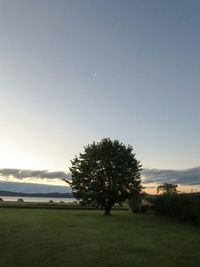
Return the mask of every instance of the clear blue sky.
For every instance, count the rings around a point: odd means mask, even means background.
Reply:
[[[67,171],[71,159],[82,150],[83,145],[108,137],[119,140],[134,147],[137,157],[145,168],[183,169],[199,166],[200,152],[200,52],[200,1],[190,0],[140,0],[122,1],[114,0],[46,1],[13,1],[5,0],[0,2],[0,122],[0,168],[23,168]]]

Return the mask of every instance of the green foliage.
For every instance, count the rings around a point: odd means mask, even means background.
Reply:
[[[189,193],[187,194],[174,194],[168,195],[166,194],[157,196],[154,202],[153,207],[153,208],[157,213],[174,217],[178,218],[185,221],[189,221],[196,224],[200,224],[200,194],[196,193]]]
[[[177,184],[173,184],[165,183],[164,184],[157,187],[157,193],[163,192],[161,193],[164,194],[168,194],[166,195],[176,194],[178,193],[177,189],[178,185]]]
[[[109,214],[112,207],[115,203],[120,203],[131,197],[132,192],[139,191],[142,189],[140,175],[141,167],[140,162],[136,160],[135,155],[131,146],[126,146],[117,140],[112,141],[108,138],[106,139],[102,139],[101,142],[94,142],[84,147],[84,153],[80,153],[78,157],[77,156],[71,161],[72,165],[70,169],[72,176],[72,182],[68,182],[71,186],[74,196],[84,205],[91,205],[105,208],[105,214]]]
[[[21,198],[17,200],[17,202],[22,203],[25,201]]]
[[[130,199],[128,201],[128,205],[132,212],[135,213],[143,213],[147,211],[149,207],[149,201],[148,203],[146,196],[148,195],[144,192],[135,192],[135,193],[131,195]]]

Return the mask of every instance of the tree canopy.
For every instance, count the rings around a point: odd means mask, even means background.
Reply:
[[[177,184],[173,184],[165,183],[163,185],[159,185],[157,188],[157,193],[163,192],[162,193],[162,194],[167,195],[176,194],[178,193],[177,189],[178,185]]]
[[[117,140],[112,141],[111,139],[106,138],[98,142],[94,142],[84,147],[84,152],[75,157],[71,162],[72,166],[70,168],[72,176],[72,180],[67,182],[71,185],[72,191],[75,197],[84,205],[92,205],[105,208],[105,215],[109,215],[112,207],[115,203],[120,203],[131,197],[133,193],[140,192],[142,188],[140,176],[141,166],[139,161],[135,159],[135,154],[133,153],[133,149],[130,145],[126,146]]]

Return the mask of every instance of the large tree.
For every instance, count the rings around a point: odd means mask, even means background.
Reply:
[[[72,181],[66,181],[70,184],[74,196],[84,205],[94,205],[99,207],[103,207],[105,211],[105,215],[109,215],[112,207],[115,203],[120,203],[131,197],[131,195],[142,190],[140,175],[141,167],[140,162],[136,159],[131,146],[130,145],[126,146],[117,140],[112,141],[111,139],[107,138],[102,140],[99,142],[94,142],[84,147],[84,153],[81,153],[71,161],[72,165],[70,169],[72,176]]]

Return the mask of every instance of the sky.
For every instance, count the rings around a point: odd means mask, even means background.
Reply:
[[[191,171],[197,181],[193,186],[200,185],[200,141],[199,137],[200,127],[200,87],[200,55],[199,51],[200,43],[200,2],[196,0],[129,0],[124,1],[118,0],[70,0],[66,1],[36,0],[22,1],[1,0],[0,5],[0,128],[0,169],[39,170],[47,170],[51,172],[69,172],[70,160],[83,150],[83,146],[106,137],[119,140],[133,146],[137,159],[141,161],[147,181],[153,174],[160,179],[160,170],[167,177],[168,171],[186,173]],[[192,185],[186,176],[185,185]],[[12,176],[8,182],[16,182]],[[38,182],[45,179],[37,176]],[[34,177],[26,177],[35,182]]]

